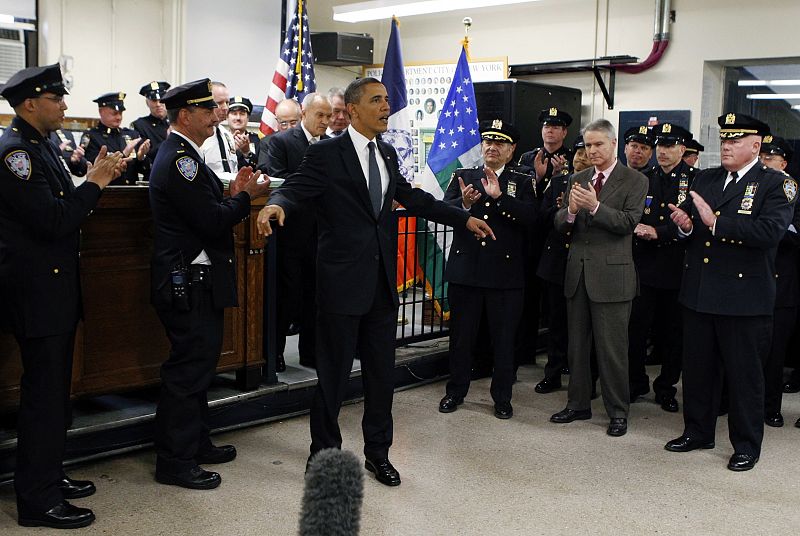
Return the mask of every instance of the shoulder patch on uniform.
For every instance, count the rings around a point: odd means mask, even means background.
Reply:
[[[176,160],[176,165],[178,170],[183,177],[189,181],[193,181],[197,175],[198,169],[198,165],[197,161],[192,158],[188,156],[184,156]]]
[[[30,158],[27,152],[23,150],[15,150],[6,155],[4,162],[6,166],[14,175],[23,180],[29,180],[31,173],[31,165]]]
[[[783,190],[787,198],[790,203],[794,201],[797,195],[798,189],[798,184],[794,179],[788,178],[783,181]]]

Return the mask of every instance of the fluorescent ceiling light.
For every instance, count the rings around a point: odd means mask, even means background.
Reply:
[[[333,19],[337,21],[353,23],[374,20],[389,19],[393,16],[402,17],[451,11],[535,2],[539,0],[374,0],[333,7],[334,14]]]
[[[800,104],[796,105],[794,105],[793,104],[792,109],[800,110]]]
[[[14,16],[5,14],[0,14],[0,22],[10,24],[10,23],[14,23],[15,19]]]
[[[748,99],[757,100],[779,100],[800,99],[800,93],[773,93],[764,93],[762,94],[748,94],[747,97]]]
[[[800,86],[800,80],[741,80],[737,82],[739,87],[771,86]]]

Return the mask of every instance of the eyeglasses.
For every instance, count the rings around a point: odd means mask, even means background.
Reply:
[[[52,102],[60,104],[64,102],[64,97],[63,95],[57,96],[49,96],[43,95],[39,98],[43,98],[52,101]]]
[[[292,120],[284,121],[280,121],[279,124],[282,127],[290,126],[293,127],[297,125],[299,121],[300,120],[294,119]]]

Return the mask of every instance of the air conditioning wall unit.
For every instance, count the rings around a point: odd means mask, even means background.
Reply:
[[[20,29],[0,28],[0,84],[5,84],[11,76],[22,69],[26,67],[26,53],[24,32]]]

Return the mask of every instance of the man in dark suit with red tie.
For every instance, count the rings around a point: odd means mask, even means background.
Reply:
[[[734,449],[727,468],[733,471],[751,470],[759,460],[764,428],[764,380],[762,365],[770,349],[776,293],[775,272],[776,249],[791,222],[798,185],[793,179],[762,164],[758,159],[763,137],[770,132],[765,123],[744,114],[729,113],[719,117],[721,145],[721,167],[704,170],[697,174],[689,197],[678,208],[672,205],[672,218],[688,241],[679,300],[684,306],[683,389],[684,403],[684,433],[665,445],[666,450],[677,452],[714,448],[715,430],[723,383],[727,384],[729,396],[729,436]]]
[[[351,83],[345,93],[345,100],[352,123],[342,135],[313,145],[307,150],[302,165],[273,195],[259,214],[257,223],[260,233],[271,234],[270,220],[275,219],[282,225],[287,212],[291,219],[299,206],[312,202],[317,209],[318,233],[317,266],[317,360],[318,382],[311,410],[311,456],[324,448],[340,448],[342,441],[338,418],[356,350],[360,356],[364,389],[364,415],[363,422],[365,465],[381,483],[391,486],[400,485],[400,475],[387,458],[393,435],[391,409],[393,392],[394,348],[398,302],[395,286],[397,237],[391,212],[392,200],[396,198],[410,213],[455,226],[465,226],[481,239],[492,234],[489,226],[460,209],[438,201],[426,192],[412,188],[400,174],[395,149],[376,138],[387,130],[390,111],[386,88],[375,78],[362,78]]]

